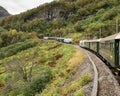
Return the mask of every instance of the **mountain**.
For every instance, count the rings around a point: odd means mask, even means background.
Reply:
[[[102,30],[101,36],[104,37],[115,33],[115,27],[116,19],[120,20],[120,0],[56,0],[50,3],[47,3],[38,7],[27,11],[18,15],[11,16],[4,18],[1,20],[0,21],[0,26],[8,30],[11,29],[16,29],[17,31],[32,32],[36,32],[39,34],[53,36],[61,36],[63,37],[68,35],[69,34],[77,32],[82,34],[84,36],[82,37],[94,38],[94,37],[98,38],[100,35],[100,30]]]
[[[7,11],[7,10],[0,6],[0,17],[2,17],[10,15]]]

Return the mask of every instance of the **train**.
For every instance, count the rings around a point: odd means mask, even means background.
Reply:
[[[94,53],[104,61],[109,67],[115,71],[115,75],[116,74],[120,76],[120,33],[119,33],[103,38],[91,40],[80,40],[80,41],[79,45],[83,48],[88,49],[88,50],[93,52]]]
[[[73,43],[73,42],[72,38],[67,38],[55,37],[43,37],[44,40],[54,40],[65,43],[69,43],[69,44]]]

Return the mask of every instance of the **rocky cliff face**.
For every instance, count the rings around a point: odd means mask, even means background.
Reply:
[[[40,15],[37,16],[42,20],[53,21],[56,19],[66,20],[67,19],[74,13],[72,9],[74,8],[69,9],[71,8],[68,8],[67,10],[66,6],[61,4],[59,4],[59,2],[55,4],[50,6],[48,5],[49,6],[44,6],[44,8],[38,11],[40,12],[36,13]],[[64,9],[66,8],[66,10]]]
[[[11,15],[6,11],[8,10],[6,10],[2,7],[0,5],[0,18],[6,16]]]

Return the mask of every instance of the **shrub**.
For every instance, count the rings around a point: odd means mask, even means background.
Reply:
[[[79,79],[79,84],[82,86],[86,85],[86,84],[92,80],[91,76],[90,76],[87,74],[83,74],[80,80]]]
[[[13,36],[17,35],[17,31],[18,30],[14,29],[10,31],[12,36]]]
[[[2,45],[0,46],[4,47],[11,44],[21,41],[25,41],[26,39],[30,39],[37,38],[37,34],[34,32],[30,33],[18,32],[14,29],[15,30],[7,31],[9,32],[4,32],[0,34],[0,37],[3,41]]]
[[[6,31],[3,27],[0,27],[0,33]]]
[[[37,41],[32,39],[29,39],[23,42],[20,42],[10,45],[6,47],[1,48],[0,51],[0,59],[2,59],[6,57],[8,57],[14,55],[23,50],[25,50],[29,48],[34,47],[38,42]]]
[[[117,14],[118,10],[116,8],[112,8],[112,9],[108,11],[104,14],[103,15],[101,18],[102,21],[107,20],[112,20]]]
[[[2,38],[0,38],[0,47],[1,47],[3,42]]]
[[[107,8],[109,6],[107,1],[102,1],[97,4],[98,8]]]
[[[77,22],[74,26],[75,30],[78,32],[83,32],[84,31],[83,24],[85,24],[81,22]]]
[[[85,96],[82,89],[78,90],[78,91],[74,93],[74,96]]]
[[[34,96],[35,94],[43,91],[44,88],[45,90],[46,85],[49,83],[52,78],[52,75],[50,69],[49,68],[45,71],[44,75],[40,76],[39,76],[36,78],[32,80],[32,83],[31,81],[29,85],[25,87],[24,92],[24,96]]]

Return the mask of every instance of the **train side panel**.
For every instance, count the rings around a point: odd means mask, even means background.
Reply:
[[[112,66],[116,67],[115,66],[115,43],[113,39],[112,41],[110,41],[100,42],[99,49],[99,54],[105,58],[108,62],[112,64]]]
[[[90,43],[88,42],[84,42],[85,45],[84,45],[86,48],[90,48]]]
[[[97,52],[97,42],[90,42],[90,49],[96,52]]]

